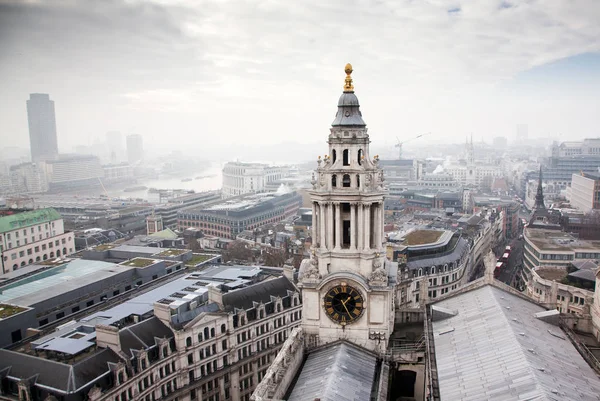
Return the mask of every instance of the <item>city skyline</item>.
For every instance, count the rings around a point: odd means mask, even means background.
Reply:
[[[208,2],[201,7],[189,2],[108,2],[91,6],[85,1],[25,3],[8,0],[0,3],[0,31],[5,48],[0,65],[5,90],[1,93],[0,138],[6,146],[28,147],[26,111],[22,102],[31,92],[49,93],[57,105],[56,115],[61,153],[103,137],[109,131],[143,135],[144,142],[160,149],[221,149],[240,144],[298,143],[313,144],[320,140],[335,111],[329,107],[340,84],[333,79],[346,62],[353,62],[355,85],[363,107],[369,111],[370,135],[382,146],[393,146],[397,137],[407,139],[423,132],[433,132],[428,141],[461,143],[468,134],[490,141],[497,135],[514,140],[517,124],[528,124],[530,138],[551,137],[564,140],[598,136],[594,111],[600,108],[596,94],[600,86],[600,32],[595,23],[600,17],[600,6],[592,1],[580,1],[574,6],[558,4],[549,7],[538,2],[479,2],[475,4],[382,3],[368,7],[333,2],[293,6],[277,2],[246,4]],[[62,27],[71,26],[68,35]]]

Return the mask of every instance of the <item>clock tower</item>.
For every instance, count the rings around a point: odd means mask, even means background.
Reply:
[[[303,328],[308,345],[320,345],[343,339],[374,351],[386,350],[388,340],[393,328],[394,313],[393,290],[385,264],[385,252],[382,245],[384,238],[384,179],[378,156],[371,157],[369,150],[369,137],[352,81],[352,66],[347,63],[344,90],[338,101],[338,109],[328,137],[329,152],[317,160],[318,166],[312,180],[311,200],[312,204],[312,239],[311,258],[302,263],[299,278],[303,296]]]

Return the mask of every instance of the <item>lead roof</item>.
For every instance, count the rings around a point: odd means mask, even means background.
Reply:
[[[369,400],[375,379],[375,372],[377,368],[376,357],[367,351],[345,342],[341,342],[324,348],[309,354],[287,401],[313,401],[317,399],[321,401],[347,401],[354,400],[358,401]]]
[[[564,400],[575,401],[600,400],[600,379],[581,356],[565,334],[559,327],[536,318],[534,314],[547,311],[531,301],[489,285],[453,296],[434,305],[456,312],[454,316],[432,323],[440,394],[442,400],[489,401],[520,400]]]

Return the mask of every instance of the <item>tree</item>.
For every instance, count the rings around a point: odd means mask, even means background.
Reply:
[[[237,240],[230,243],[226,250],[225,249],[222,255],[225,262],[234,260],[247,261],[251,261],[253,253],[247,246],[247,244],[243,241]]]
[[[192,250],[193,253],[201,253],[203,250],[200,244],[196,238],[190,237],[188,240],[188,249]]]
[[[284,251],[280,249],[269,249],[264,252],[264,265],[274,267],[282,267],[286,261]]]

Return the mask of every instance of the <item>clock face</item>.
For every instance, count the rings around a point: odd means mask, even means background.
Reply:
[[[364,301],[360,292],[356,289],[350,286],[344,284],[340,284],[330,289],[326,294],[324,298],[324,306],[327,316],[334,321],[343,325],[354,322],[356,320],[361,317],[364,309]]]

